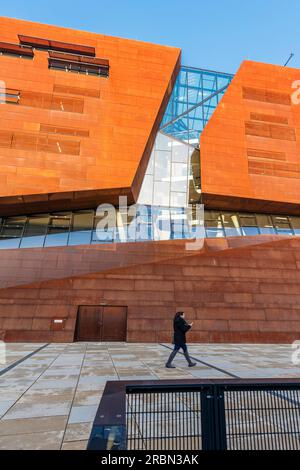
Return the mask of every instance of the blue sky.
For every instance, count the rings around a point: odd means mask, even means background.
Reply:
[[[234,73],[243,59],[249,59],[283,65],[292,51],[295,55],[289,65],[300,68],[300,0],[211,0],[149,0],[88,0],[82,1],[72,0],[52,0],[48,2],[40,0],[9,0],[1,5],[1,15],[107,34],[157,43],[181,47],[183,51],[182,64]]]

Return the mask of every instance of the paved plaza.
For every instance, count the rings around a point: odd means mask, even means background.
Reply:
[[[93,421],[106,381],[115,380],[203,379],[216,378],[261,378],[300,377],[300,366],[293,365],[291,357],[293,351],[291,345],[215,344],[192,344],[189,349],[191,356],[197,360],[197,366],[189,369],[184,358],[180,353],[175,359],[176,369],[166,369],[164,365],[170,352],[170,345],[153,344],[105,343],[38,344],[10,343],[6,345],[6,362],[0,364],[0,449],[85,449]]]

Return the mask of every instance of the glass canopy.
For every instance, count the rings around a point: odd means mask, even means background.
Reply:
[[[161,124],[161,131],[173,137],[196,147],[199,147],[199,137],[225,92],[234,75],[229,74],[182,66],[179,73],[169,102]]]

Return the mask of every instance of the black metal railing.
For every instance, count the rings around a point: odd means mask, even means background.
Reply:
[[[295,379],[278,379],[248,380],[236,379],[228,381],[220,380],[204,380],[200,383],[194,380],[174,381],[107,382],[91,433],[88,449],[135,450],[300,450],[300,381]]]

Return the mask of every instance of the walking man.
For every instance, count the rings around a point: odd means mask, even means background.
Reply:
[[[185,319],[185,316],[184,312],[176,312],[173,323],[174,333],[174,338],[173,340],[174,348],[166,364],[166,368],[175,368],[172,362],[180,348],[182,348],[189,367],[192,367],[196,365],[191,359],[189,355],[186,343],[186,332],[191,329],[193,323],[188,324]]]

